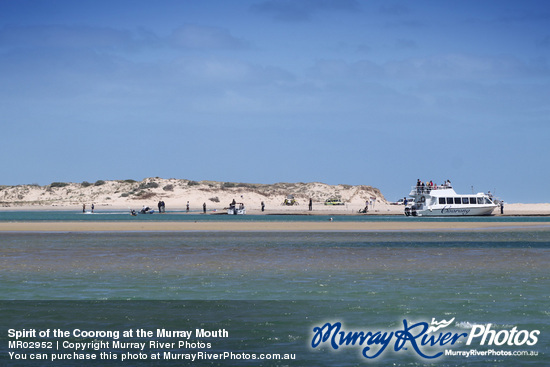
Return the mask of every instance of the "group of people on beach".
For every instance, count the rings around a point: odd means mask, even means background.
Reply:
[[[159,214],[160,213],[166,213],[165,209],[166,205],[164,201],[160,200],[157,205]],[[146,213],[152,210],[148,207],[144,206],[140,212],[142,213]],[[187,201],[186,206],[186,212],[189,213],[190,211],[190,203],[191,202]],[[202,208],[203,206],[203,213],[206,213],[206,203],[203,203]],[[137,214],[135,210],[131,210],[132,215],[133,215]],[[93,203],[92,205],[92,212],[93,210]]]

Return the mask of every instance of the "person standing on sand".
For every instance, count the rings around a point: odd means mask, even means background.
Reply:
[[[261,211],[264,212],[265,206],[265,204],[262,200],[261,205]]]
[[[186,212],[189,213],[189,209],[190,205],[189,206],[189,201],[187,201],[186,208]]]
[[[203,203],[203,213],[206,214],[206,203]]]
[[[162,203],[163,202],[159,201],[157,207],[158,205],[158,209],[159,213],[162,213]]]
[[[82,212],[85,213],[86,204],[84,202]]]
[[[91,212],[94,213],[94,209],[95,207],[93,203],[92,202],[91,208]]]
[[[312,200],[310,197],[309,202],[309,211],[312,211]]]

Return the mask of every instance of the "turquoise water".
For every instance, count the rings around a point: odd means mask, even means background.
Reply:
[[[204,361],[192,365],[333,366],[360,366],[365,364],[419,366],[429,362],[439,366],[469,365],[480,366],[544,365],[550,352],[550,272],[550,229],[529,231],[329,232],[275,232],[61,233],[0,233],[0,307],[2,328],[0,360],[11,365],[34,366],[75,365],[74,362],[19,361],[9,360],[6,329],[15,328],[111,330],[168,328],[180,330],[202,327],[229,330],[230,338],[212,340],[211,352],[235,351],[295,353],[296,361]],[[444,356],[432,361],[420,358],[412,349],[386,352],[372,361],[362,357],[360,348],[311,348],[313,327],[337,321],[354,330],[403,330],[403,320],[428,323],[432,320],[455,319],[450,328],[458,332],[469,332],[474,324],[492,324],[494,330],[540,330],[538,342],[532,346],[454,345],[453,350],[471,350],[537,351],[539,355],[518,357],[486,356],[468,357]],[[162,361],[157,364],[148,359],[143,365],[186,365],[179,361]],[[101,360],[97,365],[121,365],[120,361]],[[68,220],[80,214],[54,212]],[[23,214],[41,221],[43,213]],[[411,220],[407,218],[387,217],[380,220]],[[291,220],[320,220],[301,216]],[[141,365],[137,360],[125,365]],[[150,217],[172,217],[167,214]]]

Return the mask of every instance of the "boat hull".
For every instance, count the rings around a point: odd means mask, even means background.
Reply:
[[[246,214],[246,210],[244,209],[228,209],[227,214],[232,215],[242,215]]]
[[[411,208],[408,215],[417,216],[436,216],[440,217],[445,216],[485,216],[492,215],[496,205],[484,206],[478,206],[480,205],[472,206],[461,206],[459,205],[455,206],[451,205],[449,206],[440,206],[442,207],[433,206],[429,208]]]

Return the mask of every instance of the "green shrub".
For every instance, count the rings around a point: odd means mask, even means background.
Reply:
[[[105,181],[103,180],[97,180],[94,184],[94,186],[100,186],[105,184]]]
[[[155,182],[149,182],[147,183],[141,183],[139,186],[140,189],[144,189],[157,188],[159,187],[159,184]]]
[[[92,184],[86,181],[83,181],[81,184],[82,187],[88,187],[92,185]]]
[[[151,192],[147,192],[142,190],[142,191],[139,192],[135,194],[135,196],[142,200],[148,199],[156,196],[155,195],[155,194]]]
[[[69,185],[68,183],[60,182],[54,182],[52,183],[51,183],[50,187],[53,188],[60,188],[65,187]]]

